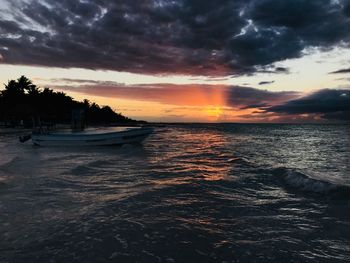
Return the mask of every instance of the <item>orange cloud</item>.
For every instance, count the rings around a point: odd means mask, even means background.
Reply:
[[[99,98],[106,101],[117,100],[119,104],[125,102],[125,107],[133,101],[133,112],[129,113],[133,115],[139,111],[139,114],[145,114],[151,116],[152,120],[161,118],[163,120],[169,119],[181,121],[188,120],[208,121],[213,122],[217,121],[226,122],[238,121],[243,122],[272,122],[285,119],[278,115],[264,110],[268,108],[272,107],[299,97],[301,95],[296,92],[275,92],[247,87],[219,85],[209,85],[189,84],[185,85],[167,84],[154,84],[128,85],[112,82],[85,81],[83,80],[64,80],[68,85],[62,86],[58,86],[57,89],[68,91],[91,97]],[[145,106],[146,104],[150,106],[146,110]],[[146,116],[140,115],[140,118]]]

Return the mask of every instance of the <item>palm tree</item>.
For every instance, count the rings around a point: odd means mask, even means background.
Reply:
[[[7,84],[5,84],[5,90],[2,91],[2,95],[6,97],[7,96],[16,96],[24,94],[24,91],[19,88],[17,81],[13,80],[9,80]]]
[[[45,121],[50,122],[66,122],[70,120],[71,116],[71,111],[75,109],[84,109],[86,113],[87,118],[91,123],[114,122],[118,121],[122,122],[131,121],[122,115],[115,112],[109,107],[100,107],[98,104],[85,100],[81,102],[76,101],[71,97],[62,92],[58,92],[48,88],[40,89],[24,76],[22,76],[16,80],[11,80],[5,85],[5,89],[0,92],[0,121],[14,124],[21,122],[22,120],[28,124],[30,119],[34,120],[41,118]]]
[[[36,85],[33,84],[31,80],[30,80],[26,77],[22,75],[21,77],[17,79],[17,84],[19,89],[23,91],[23,92],[26,91],[29,93],[31,91],[37,90]]]
[[[27,92],[27,94],[38,94],[39,92],[38,88],[33,84],[31,80],[30,80],[24,76],[22,76],[16,80],[11,80],[6,84],[5,85],[5,89],[6,90],[2,91],[2,95],[6,96],[10,95],[14,96],[23,95]]]

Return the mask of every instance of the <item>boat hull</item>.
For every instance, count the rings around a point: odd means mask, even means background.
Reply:
[[[149,134],[153,132],[153,128],[135,127],[130,128],[126,127],[124,128],[119,128],[119,130],[107,129],[100,129],[93,132],[92,131],[76,132],[77,133],[71,132],[59,133],[59,132],[47,134],[32,134],[32,140],[33,144],[39,146],[99,146],[118,145],[134,143],[139,143],[143,141]]]

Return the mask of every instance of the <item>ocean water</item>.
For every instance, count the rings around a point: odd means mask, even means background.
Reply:
[[[229,124],[193,125],[175,125],[159,128],[140,145],[126,145],[119,147],[56,148],[34,147],[30,143],[20,144],[17,138],[21,133],[0,129],[0,262],[350,262],[350,125],[305,125]]]

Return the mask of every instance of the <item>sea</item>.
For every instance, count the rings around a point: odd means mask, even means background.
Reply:
[[[25,131],[0,129],[0,262],[194,262],[350,262],[350,125],[312,124],[178,124],[159,127],[141,144],[104,147],[36,147],[29,142],[22,144],[18,142],[18,137]]]

